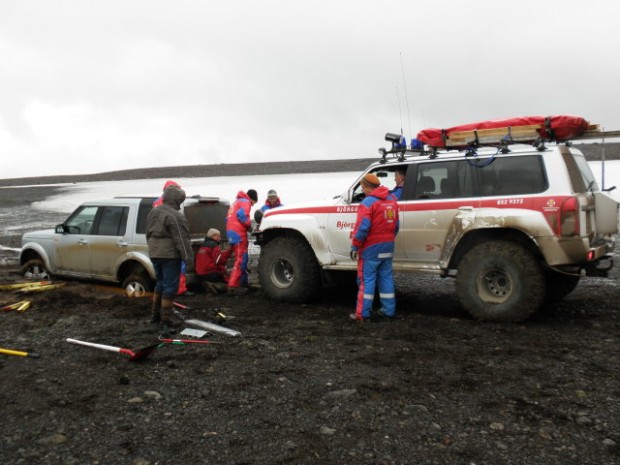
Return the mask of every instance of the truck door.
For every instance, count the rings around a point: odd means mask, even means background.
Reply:
[[[337,262],[345,261],[350,262],[351,239],[356,220],[357,212],[360,201],[358,197],[350,204],[341,201],[332,212],[328,213],[327,220],[326,231],[328,235],[327,243],[330,251],[333,255]]]
[[[458,197],[473,196],[473,187],[469,169],[457,169],[460,162],[454,161],[419,163],[414,171],[411,166],[408,171],[402,198],[399,204],[401,211],[401,227],[399,235],[400,244],[405,250],[406,259],[417,263],[428,262],[429,266],[436,267],[445,244],[446,238],[460,207],[466,205],[467,201]]]

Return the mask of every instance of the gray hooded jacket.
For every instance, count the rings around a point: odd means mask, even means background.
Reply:
[[[191,268],[193,263],[193,255],[191,246],[188,221],[180,211],[180,207],[185,198],[185,192],[178,187],[170,186],[164,190],[162,205],[154,208],[148,213],[146,237],[148,245],[149,257],[154,258],[183,259]]]

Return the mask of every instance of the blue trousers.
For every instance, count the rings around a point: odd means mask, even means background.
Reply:
[[[157,281],[155,287],[155,293],[162,294],[162,297],[166,299],[171,299],[177,295],[178,291],[182,260],[178,259],[156,258],[152,258],[151,260],[154,266]]]
[[[392,258],[386,259],[364,259],[360,257],[358,261],[358,292],[356,306],[356,316],[366,319],[370,317],[376,286],[379,290],[379,295],[383,312],[386,316],[390,317],[394,316],[396,307],[395,290],[392,268]]]

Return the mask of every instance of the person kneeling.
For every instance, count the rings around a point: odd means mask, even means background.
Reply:
[[[221,234],[219,230],[212,228],[208,230],[207,235],[204,241],[201,245],[196,255],[196,263],[195,270],[198,281],[205,289],[210,294],[215,295],[220,292],[227,292],[228,277],[226,271],[226,264],[231,254],[232,249],[222,251],[220,246],[221,242]]]

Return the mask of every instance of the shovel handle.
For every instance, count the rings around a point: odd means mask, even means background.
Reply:
[[[184,309],[191,310],[192,308],[188,306],[175,301],[172,301],[173,305],[179,308]]]
[[[134,352],[130,350],[108,345],[96,343],[82,341],[74,339],[68,338],[67,337],[66,342],[90,347],[119,353],[134,356]]]
[[[21,351],[0,348],[0,354],[12,355],[26,357],[38,358],[39,356],[38,354]]]
[[[175,339],[159,338],[159,342],[160,341],[164,343],[181,344],[211,344],[212,342],[207,340],[203,340],[181,339]]]

